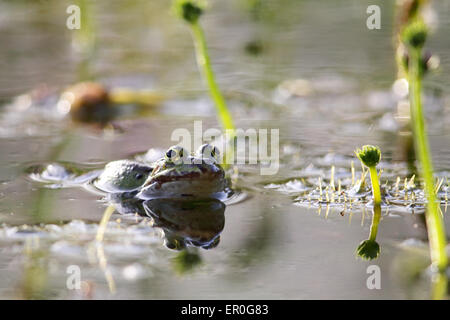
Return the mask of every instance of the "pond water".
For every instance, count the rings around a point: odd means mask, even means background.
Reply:
[[[429,298],[431,294],[431,280],[425,269],[428,264],[427,239],[423,211],[399,207],[395,210],[383,209],[377,240],[381,247],[380,257],[372,262],[355,258],[355,248],[368,236],[372,214],[370,206],[319,205],[305,195],[304,181],[315,190],[319,177],[328,184],[333,165],[336,179],[349,179],[353,160],[358,178],[362,171],[352,151],[363,144],[378,144],[383,152],[382,179],[394,187],[398,175],[402,181],[408,175],[404,146],[407,139],[398,120],[397,97],[391,89],[396,77],[393,43],[394,1],[382,2],[382,29],[373,31],[366,29],[366,9],[370,1],[261,0],[258,8],[250,10],[246,1],[213,1],[203,20],[214,68],[238,128],[279,128],[280,142],[280,168],[276,175],[260,176],[258,166],[239,165],[234,187],[246,194],[246,198],[233,204],[208,210],[206,231],[221,236],[217,246],[208,250],[193,248],[188,251],[169,250],[166,245],[170,232],[190,232],[183,221],[172,221],[167,228],[154,227],[152,219],[114,213],[108,225],[102,245],[95,242],[98,225],[107,207],[104,198],[80,188],[52,188],[32,180],[28,174],[31,167],[48,163],[69,164],[85,171],[100,169],[109,161],[130,158],[151,148],[166,150],[172,144],[171,133],[179,127],[193,131],[194,120],[202,120],[203,128],[220,128],[195,62],[194,50],[188,28],[170,14],[168,1],[97,1],[91,7],[93,42],[89,59],[83,58],[73,31],[65,28],[66,8],[72,2],[52,0],[29,1],[0,2],[0,199],[0,299],[188,299],[337,299],[341,298],[372,299]],[[37,88],[42,92],[56,92],[75,82],[90,78],[112,87],[150,88],[164,96],[164,101],[144,112],[125,112],[108,127],[76,123],[55,114],[55,103],[28,108],[27,96],[17,97]],[[450,230],[446,201],[450,163],[449,141],[450,71],[450,0],[433,3],[438,26],[426,46],[440,58],[442,72],[430,75],[425,82],[426,104],[433,159],[437,176],[442,180],[442,206],[446,227]],[[67,283],[69,266],[77,266],[81,269],[82,290],[68,290]],[[380,266],[381,290],[369,290],[366,283],[370,264]]]

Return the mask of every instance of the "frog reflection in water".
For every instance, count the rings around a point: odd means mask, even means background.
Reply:
[[[218,163],[219,152],[216,147],[206,144],[199,148],[195,156],[190,156],[183,148],[176,146],[169,148],[164,157],[152,165],[148,165],[134,161],[122,160],[111,162],[106,165],[104,170],[93,183],[97,188],[107,193],[130,193],[137,198],[145,200],[157,198],[177,198],[181,197],[196,198],[222,198],[227,188],[227,183],[224,170]]]
[[[225,209],[225,204],[218,200],[214,199],[195,201],[187,201],[183,199],[154,199],[143,202],[143,204],[146,214],[152,218],[155,226],[161,228],[164,232],[166,246],[171,249],[180,250],[189,246],[200,247],[206,249],[210,249],[216,247],[220,240],[220,234],[224,227],[225,221],[224,213]]]
[[[154,227],[161,228],[164,234],[164,238],[165,244],[169,249],[180,250],[190,247],[200,247],[206,249],[210,249],[216,247],[220,240],[220,234],[224,228],[225,220],[224,214],[226,206],[222,201],[213,198],[207,199],[175,198],[159,198],[144,201],[134,197],[128,197],[121,194],[113,194],[109,199],[109,203],[114,206],[117,211],[122,214],[137,214],[144,217],[149,217],[152,221]]]

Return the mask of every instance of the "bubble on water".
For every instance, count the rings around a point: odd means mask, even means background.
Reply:
[[[310,95],[314,92],[310,82],[304,79],[289,79],[291,80],[286,80],[279,84],[274,93],[273,101],[276,103],[284,103],[288,99],[294,96],[299,97],[305,97]]]
[[[165,150],[158,148],[151,148],[142,156],[140,156],[138,160],[141,160],[148,163],[152,163],[157,161],[163,157],[165,152]]]
[[[148,275],[149,271],[145,269],[142,265],[138,263],[134,263],[123,268],[122,273],[123,277],[127,280],[129,281],[133,281],[145,278]]]
[[[63,229],[65,232],[74,233],[86,233],[88,229],[88,227],[86,223],[80,220],[74,220],[64,226]]]
[[[395,103],[395,100],[391,92],[387,91],[373,91],[368,94],[367,101],[367,105],[372,109],[381,110],[385,109],[386,110],[390,110]]]
[[[134,244],[115,242],[117,243],[109,244],[105,244],[104,247],[105,253],[109,255],[114,255],[119,256],[122,258],[127,258],[140,257],[148,254],[151,252],[149,248],[145,246],[135,245]]]
[[[349,78],[345,78],[339,75],[335,74],[329,74],[318,77],[311,79],[311,84],[314,91],[326,93],[332,93],[339,94],[350,91],[356,87],[355,81]]]
[[[47,165],[42,172],[33,172],[30,174],[30,178],[36,181],[43,182],[62,182],[69,179],[74,175],[63,166],[61,165],[56,163],[52,163],[52,164]]]
[[[427,242],[414,238],[410,238],[403,241],[398,244],[402,247],[411,247],[420,248],[424,248],[426,249],[428,245],[427,246]]]
[[[28,94],[24,94],[15,98],[14,102],[13,103],[14,109],[15,107],[17,111],[24,111],[28,109],[32,104],[32,99],[30,95]]]
[[[333,165],[338,166],[347,166],[350,162],[351,158],[348,157],[340,154],[332,153],[328,153],[324,156],[319,158],[317,158],[315,162],[319,165],[328,167]]]
[[[2,226],[2,228],[0,230],[0,237],[5,238],[10,238],[18,231],[18,227],[12,227]]]
[[[293,180],[288,182],[284,184],[269,184],[264,187],[267,189],[275,189],[280,192],[283,193],[287,194],[298,193],[304,192],[310,189],[309,187],[305,186],[305,185],[302,181],[295,179]]]
[[[290,145],[283,145],[282,147],[282,151],[283,155],[295,155],[300,153],[300,148],[298,146]]]
[[[404,78],[400,78],[402,79],[397,79],[392,86],[392,90],[395,95],[399,98],[403,98],[407,97],[409,90],[409,85],[408,81]]]
[[[55,242],[51,245],[50,250],[52,253],[60,255],[69,256],[82,257],[86,255],[86,251],[84,247],[70,242],[68,241],[63,240]]]
[[[71,108],[71,103],[67,100],[63,100],[65,99],[58,101],[57,106],[57,111],[63,115],[65,115],[69,113]]]
[[[379,128],[382,130],[390,132],[395,132],[399,129],[399,125],[394,116],[392,113],[388,112],[389,113],[385,113],[380,119],[378,123]]]
[[[63,232],[63,228],[60,227],[60,226],[53,224],[49,224],[44,227],[47,232],[55,234],[61,234],[59,233]]]

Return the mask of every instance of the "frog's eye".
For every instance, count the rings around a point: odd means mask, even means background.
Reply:
[[[135,178],[138,180],[142,179],[144,176],[142,173],[136,173]]]
[[[216,164],[219,160],[220,156],[220,152],[218,148],[209,144],[204,144],[198,149],[197,154],[198,156],[203,158],[205,160],[213,160]]]
[[[187,152],[180,146],[174,146],[170,148],[169,148],[165,155],[165,158],[166,160],[175,164],[180,164],[182,163],[185,156],[187,156]]]

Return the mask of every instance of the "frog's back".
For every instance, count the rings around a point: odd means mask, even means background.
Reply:
[[[138,190],[142,186],[153,169],[152,166],[138,162],[129,160],[119,160],[108,163],[104,170],[100,176],[94,181],[94,185],[99,189],[105,192],[112,193],[130,192]]]

